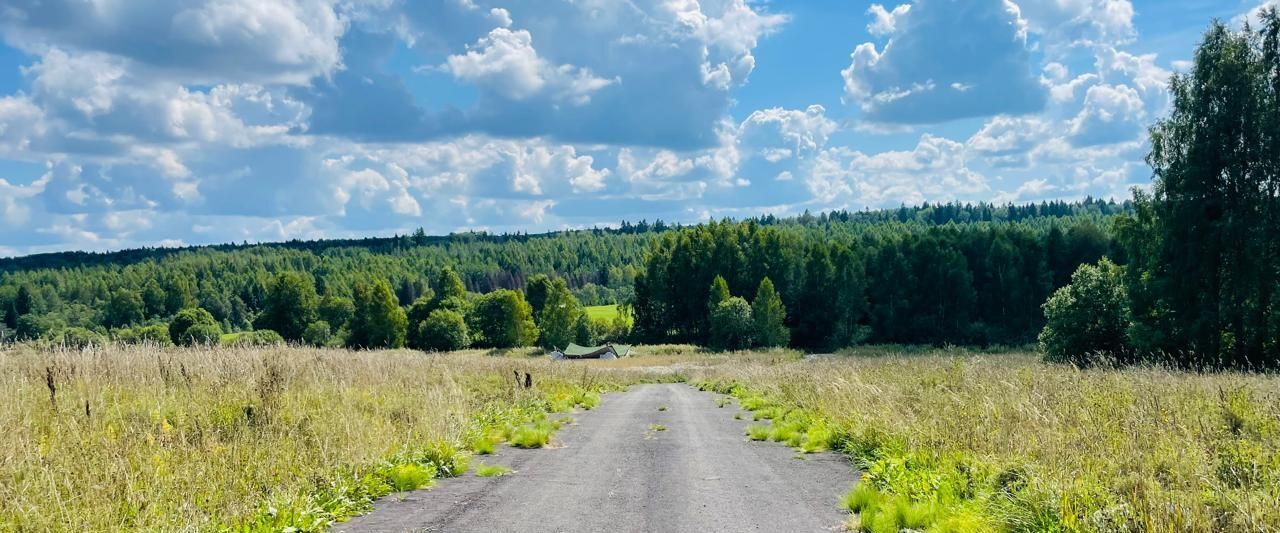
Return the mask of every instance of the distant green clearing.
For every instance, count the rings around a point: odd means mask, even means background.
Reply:
[[[617,304],[612,304],[610,305],[586,306],[585,310],[589,318],[593,320],[611,320],[616,316],[617,310]]]
[[[617,316],[618,310],[617,304],[610,305],[588,306],[584,308],[590,320],[598,322],[610,322]],[[627,320],[628,324],[632,323],[632,318],[628,315]]]

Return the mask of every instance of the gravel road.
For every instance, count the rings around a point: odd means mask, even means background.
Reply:
[[[509,466],[515,471],[503,477],[480,478],[471,474],[439,482],[434,488],[383,498],[373,512],[334,527],[336,531],[505,532],[799,532],[840,530],[847,514],[838,508],[838,500],[858,478],[847,459],[832,453],[800,455],[780,444],[745,441],[743,428],[750,423],[750,413],[735,421],[736,402],[719,409],[715,396],[681,384],[636,386],[624,393],[609,393],[595,410],[573,414],[576,422],[560,429],[551,448],[524,451],[503,446],[495,455],[476,457],[478,461]],[[654,431],[653,424],[665,425],[666,431]]]

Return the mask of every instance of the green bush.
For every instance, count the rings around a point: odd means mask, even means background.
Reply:
[[[272,330],[266,329],[262,329],[242,333],[235,337],[229,344],[233,346],[247,347],[270,346],[280,345],[285,343],[285,339],[278,333]]]
[[[420,323],[416,335],[420,349],[432,351],[451,351],[463,349],[470,344],[469,331],[464,318],[460,313],[446,309],[436,309],[430,313],[426,320]]]
[[[1046,324],[1038,338],[1047,360],[1084,365],[1093,364],[1104,358],[1123,360],[1129,351],[1126,334],[1129,325],[1127,300],[1123,283],[1122,268],[1104,258],[1096,265],[1081,265],[1073,275],[1071,284],[1056,291],[1044,305]]]
[[[106,344],[107,340],[103,335],[83,327],[68,327],[53,334],[49,339],[51,344],[71,349],[81,349],[98,346],[102,346]]]
[[[168,330],[170,339],[175,345],[188,346],[194,344],[206,344],[210,342],[215,342],[221,337],[221,327],[211,314],[206,309],[196,307],[184,309],[178,312],[174,319],[170,322]],[[198,332],[191,329],[199,327]]]
[[[320,347],[327,346],[331,343],[333,336],[330,325],[327,321],[322,320],[318,320],[309,324],[304,331],[302,338],[303,342],[310,345]]]
[[[539,333],[538,345],[548,350],[563,348],[576,340],[579,322],[586,316],[576,298],[572,295],[563,279],[557,277],[546,290],[542,307],[536,314]],[[534,310],[533,304],[529,307]]]
[[[197,324],[187,329],[182,338],[183,342],[179,344],[185,346],[203,346],[220,344],[222,332],[221,328],[217,323],[211,324]]]
[[[167,326],[162,324],[154,324],[147,326],[120,330],[116,333],[118,341],[128,344],[132,344],[162,346],[172,346],[173,343],[169,335],[169,331]]]
[[[751,306],[742,297],[732,297],[715,305],[711,312],[710,319],[710,333],[709,346],[716,350],[736,350],[748,348],[751,344],[754,326]]]

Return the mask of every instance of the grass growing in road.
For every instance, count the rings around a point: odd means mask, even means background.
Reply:
[[[471,454],[489,452],[516,429],[546,419],[547,412],[597,404],[600,391],[655,377],[637,370],[585,369],[541,361],[460,354],[432,356],[406,351],[357,352],[295,348],[239,348],[195,349],[114,348],[85,352],[51,352],[19,347],[0,350],[0,471],[0,531],[238,530],[323,530],[329,523],[370,510],[373,500],[397,490],[410,490],[465,471]],[[534,388],[515,387],[511,375],[514,366],[533,375]]]
[[[1028,531],[1241,531],[1280,529],[1280,388],[1280,376],[1237,373],[1199,374],[1152,368],[1082,370],[1043,363],[1036,353],[980,353],[957,350],[926,351],[908,356],[894,349],[860,348],[857,354],[820,361],[736,364],[700,368],[692,372],[711,390],[735,395],[743,406],[774,426],[747,426],[750,438],[779,440],[806,452],[829,448],[848,454],[865,470],[861,482],[844,501],[857,514],[850,525],[866,531],[930,530],[947,531],[1019,530]]]
[[[558,426],[552,422],[544,420],[537,422],[529,423],[519,426],[513,430],[509,439],[511,446],[519,448],[540,448],[546,446],[549,442],[552,435],[556,430]]]
[[[475,470],[475,474],[480,477],[498,477],[511,473],[511,469],[503,465],[493,464],[477,464]]]
[[[658,432],[662,432],[667,430],[667,426],[660,424],[650,424],[649,429],[651,431]]]
[[[660,406],[656,409],[660,412],[664,412],[667,411],[668,407],[664,405]]]
[[[768,440],[771,432],[770,426],[766,425],[748,425],[745,430],[747,436],[750,440],[757,441],[764,441]]]

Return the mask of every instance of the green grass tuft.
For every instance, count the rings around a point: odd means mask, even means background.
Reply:
[[[869,483],[859,483],[850,490],[845,496],[842,501],[842,506],[851,512],[856,513],[860,513],[867,509],[874,507],[881,498],[881,494]]]
[[[660,412],[664,412],[667,411],[668,407],[664,405],[660,406],[656,409]]]
[[[519,448],[540,448],[546,446],[549,442],[552,435],[555,430],[555,426],[550,422],[542,421],[540,422],[530,423],[519,426],[513,430],[509,439],[510,445]]]
[[[469,469],[470,461],[470,454],[445,441],[437,441],[430,444],[425,448],[413,454],[408,458],[412,462],[433,465],[439,477],[454,477],[460,475]]]
[[[512,470],[508,467],[501,465],[477,464],[475,470],[475,474],[480,477],[497,477],[509,474]]]
[[[750,440],[757,441],[764,441],[768,439],[771,431],[770,426],[764,425],[748,425],[745,430],[747,436]]]
[[[436,472],[433,466],[409,463],[392,466],[387,472],[387,479],[394,490],[402,492],[430,487],[434,482]]]
[[[652,431],[659,432],[666,431],[667,427],[661,424],[651,424],[648,428]]]
[[[494,453],[496,444],[495,439],[488,435],[484,435],[472,439],[468,444],[468,448],[478,455],[488,455]]]

